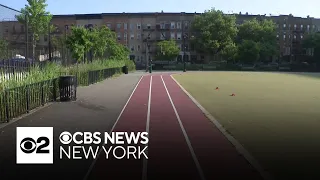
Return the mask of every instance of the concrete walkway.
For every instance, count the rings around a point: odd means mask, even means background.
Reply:
[[[30,179],[34,180],[39,179],[69,179],[80,180],[84,177],[93,159],[83,160],[59,160],[59,152],[58,145],[60,145],[59,138],[60,133],[64,131],[68,131],[72,133],[78,131],[97,131],[101,132],[110,131],[115,121],[118,117],[122,109],[138,81],[144,72],[137,72],[126,75],[123,75],[117,78],[109,79],[97,84],[86,87],[79,87],[77,94],[78,98],[76,102],[60,103],[54,103],[4,127],[0,127],[0,180],[6,180],[21,179],[25,180]],[[16,165],[16,127],[43,127],[54,127],[54,157],[54,165]]]

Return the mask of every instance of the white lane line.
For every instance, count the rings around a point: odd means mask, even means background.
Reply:
[[[163,79],[162,74],[161,77],[163,84],[165,88],[170,101],[173,108],[178,121],[181,129],[185,138],[186,142],[188,146],[193,159],[196,165],[196,167],[200,176],[201,180],[205,180],[205,177],[199,162],[194,151],[188,136],[180,118],[180,117],[176,109],[172,99],[165,83]]]
[[[170,74],[171,77],[175,82],[181,89],[194,103],[205,115],[219,130],[229,141],[236,149],[238,153],[244,157],[261,175],[265,180],[274,180],[275,178],[261,166],[257,160],[242,146],[240,142],[239,142],[229,133],[224,128],[218,121],[215,117],[210,114],[186,89],[185,90],[183,86],[171,75]]]
[[[110,129],[110,134],[113,131],[119,120],[128,104],[136,90],[138,86],[143,78],[143,76],[141,76],[140,80],[138,82],[132,92],[123,108],[120,113],[118,117],[111,130]],[[88,171],[85,176],[83,180],[87,180],[90,174],[94,167],[94,166],[102,151],[102,149],[101,147],[97,155],[96,159],[94,159],[88,170]],[[104,143],[103,146],[105,145]]]
[[[149,134],[150,120],[151,100],[152,84],[152,77],[151,75],[150,82],[149,93],[148,106],[147,117],[146,128],[146,132],[148,133],[148,137],[149,139]],[[148,160],[149,159],[145,158],[143,160],[143,167],[142,176],[142,180],[147,180],[147,170]],[[146,154],[148,157],[148,149],[146,149]],[[148,144],[145,145],[148,146]]]

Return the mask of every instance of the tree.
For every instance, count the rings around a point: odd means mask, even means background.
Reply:
[[[35,59],[35,49],[38,41],[41,35],[47,34],[49,30],[49,24],[52,18],[52,15],[48,12],[46,11],[47,3],[46,5],[46,0],[28,0],[28,4],[23,8],[21,10],[21,14],[16,16],[16,17],[20,23],[25,24],[27,23],[30,30],[32,34],[32,43],[33,47],[32,54],[33,59]]]
[[[247,40],[253,41],[259,44],[259,55],[262,60],[267,60],[267,58],[277,54],[278,52],[277,40],[276,35],[277,31],[276,30],[276,24],[271,20],[264,19],[263,21],[258,21],[257,19],[254,19],[246,21],[244,23],[239,26],[239,29],[237,43],[241,45],[242,41]]]
[[[317,67],[320,67],[320,33],[311,33],[303,40],[302,45],[302,46],[308,50],[310,55],[313,55],[313,61],[316,63]]]
[[[128,57],[129,53],[128,49],[122,45],[118,43],[116,38],[116,34],[106,27],[104,26],[98,28],[92,28],[91,30],[81,27],[72,27],[71,33],[67,38],[66,42],[67,46],[71,51],[74,59],[75,58],[79,63],[82,59],[86,60],[85,54],[92,50],[94,57],[98,57],[100,58],[105,54],[107,54],[109,58],[124,59]]]
[[[253,64],[259,59],[260,55],[260,43],[256,42],[252,40],[243,40],[241,44],[238,47],[238,56],[239,60],[245,64]]]
[[[206,11],[202,14],[195,17],[191,27],[192,31],[194,34],[192,38],[192,42],[195,46],[196,50],[210,54],[215,55],[222,51],[229,45],[233,43],[234,39],[237,35],[236,20],[235,16],[231,15],[226,15],[221,11],[213,9]]]
[[[158,42],[157,45],[160,50],[160,52],[159,56],[161,60],[173,61],[179,54],[180,52],[180,50],[177,45],[175,41],[173,40],[163,40],[165,41]]]
[[[86,60],[85,55],[90,49],[91,48],[93,43],[91,42],[90,37],[90,32],[89,30],[82,27],[72,27],[71,32],[71,33],[67,38],[66,43],[67,47],[71,50],[72,54],[72,57],[76,59],[79,63],[80,62],[83,60],[85,61]]]
[[[114,58],[122,59],[128,56],[129,52],[127,48],[117,42],[116,35],[115,33],[105,26],[103,26],[99,28],[94,28],[91,32],[92,49],[93,51],[94,56],[101,57],[106,53],[109,57]]]
[[[0,59],[4,59],[8,58],[8,42],[4,39],[0,39]]]
[[[234,63],[238,53],[238,48],[236,44],[235,43],[231,43],[227,45],[221,52],[222,57],[229,62],[233,62]]]

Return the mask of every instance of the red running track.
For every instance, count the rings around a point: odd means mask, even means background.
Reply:
[[[105,154],[101,154],[95,163],[88,179],[100,180],[104,179],[118,180],[122,179],[139,180],[143,179],[154,180],[154,179],[167,180],[187,179],[190,180],[235,179],[258,180],[262,179],[258,172],[238,153],[234,147],[214,125],[205,116],[202,112],[174,81],[169,74],[156,74],[151,76],[144,76],[133,94],[113,131],[142,132],[149,130],[148,160],[126,160],[106,159]],[[148,116],[148,109],[150,109],[150,116]],[[151,88],[151,98],[149,96]],[[149,98],[150,98],[150,104],[148,104]]]

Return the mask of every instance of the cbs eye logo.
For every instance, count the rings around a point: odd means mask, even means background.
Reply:
[[[71,133],[64,131],[66,132],[62,132],[59,137],[59,139],[61,143],[67,145],[65,144],[70,144],[72,140],[72,136]]]
[[[49,146],[50,142],[49,138],[45,137],[40,137],[36,140],[33,139],[29,137],[28,137],[26,138],[25,138],[21,141],[20,146],[21,151],[27,154],[30,154],[36,151],[36,153],[42,154],[46,153],[50,153],[50,151],[46,149],[43,149]]]

